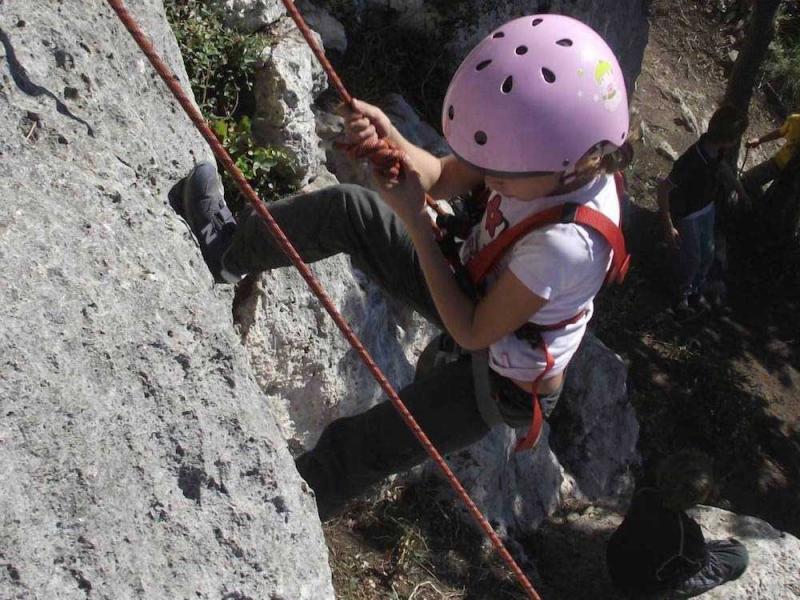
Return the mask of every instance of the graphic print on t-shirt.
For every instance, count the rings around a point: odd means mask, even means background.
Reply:
[[[497,226],[504,225],[501,232],[508,228],[509,223],[499,208],[503,197],[499,194],[494,194],[491,199],[486,204],[485,227],[491,238],[494,239],[496,234]]]

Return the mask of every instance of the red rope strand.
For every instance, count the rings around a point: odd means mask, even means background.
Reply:
[[[344,147],[351,159],[367,158],[381,175],[389,178],[398,177],[401,171],[401,165],[400,160],[403,153],[388,140],[384,138],[370,140]],[[337,91],[342,101],[353,108],[353,98],[345,87],[341,79],[325,55],[299,11],[291,0],[282,0],[289,15],[294,21],[310,48],[319,61],[330,82]],[[445,212],[426,194],[425,203],[440,216]]]
[[[135,20],[126,8],[122,0],[106,0],[110,5],[191,120],[209,144],[213,152],[237,184],[240,190],[266,224],[276,242],[292,262],[371,373],[398,411],[401,417],[431,458],[443,473],[447,481],[466,505],[470,513],[486,534],[500,555],[512,571],[520,584],[532,600],[541,600],[535,590],[493,529],[416,421],[379,368],[374,362],[361,342],[341,315],[309,268],[304,262],[279,226],[212,131],[197,108],[181,88],[177,77],[162,60]]]

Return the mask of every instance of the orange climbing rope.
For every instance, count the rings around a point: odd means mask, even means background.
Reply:
[[[257,213],[264,221],[278,245],[290,259],[391,401],[406,424],[444,475],[451,486],[461,498],[474,518],[512,571],[522,587],[532,600],[542,600],[508,551],[496,533],[416,421],[356,335],[333,304],[309,268],[304,262],[268,210],[244,177],[206,122],[198,109],[183,91],[176,76],[163,61],[136,21],[125,6],[123,0],[107,0],[107,1],[194,124],[209,144],[213,152]],[[312,44],[315,54],[327,63],[318,47]],[[330,78],[341,86],[341,81],[335,76]],[[297,11],[291,6],[290,13]]]
[[[387,139],[378,137],[347,147],[348,156],[353,159],[367,158],[377,169],[394,177],[399,176],[401,169],[401,158],[403,153],[398,149]],[[326,74],[329,81],[336,90],[343,103],[353,106],[353,99],[324,53],[299,11],[291,0],[282,0],[289,15],[294,21],[310,48],[317,58]],[[425,200],[428,206],[441,216],[444,211],[426,194]]]

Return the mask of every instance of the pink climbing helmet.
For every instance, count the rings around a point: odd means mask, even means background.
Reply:
[[[621,145],[627,139],[629,123],[628,104],[625,83],[618,61],[605,41],[591,28],[572,18],[560,15],[545,14],[522,17],[508,22],[491,33],[470,52],[454,75],[445,97],[442,120],[444,135],[454,153],[460,158],[485,171],[502,175],[568,171],[592,148],[599,147],[606,153]]]

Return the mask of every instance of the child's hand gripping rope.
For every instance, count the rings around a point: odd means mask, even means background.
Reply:
[[[427,226],[433,225],[430,213],[426,210],[425,191],[421,181],[420,174],[416,171],[406,155],[401,154],[399,174],[388,173],[375,169],[373,173],[376,186],[383,200],[408,227],[418,219],[424,220]]]
[[[422,183],[421,176],[412,163],[409,155],[396,147],[392,139],[399,137],[389,118],[380,108],[357,99],[353,99],[352,103],[341,105],[338,112],[344,119],[345,126],[339,146],[345,149],[351,159],[356,160],[368,157],[372,166],[375,186],[385,201],[404,222],[409,224],[412,219],[424,213],[426,216],[425,223],[439,234],[439,229],[436,224],[437,213],[441,214],[441,207],[437,207],[426,195],[426,191]],[[430,209],[425,210],[426,203]]]

